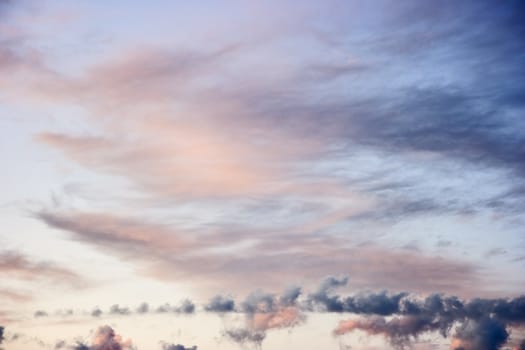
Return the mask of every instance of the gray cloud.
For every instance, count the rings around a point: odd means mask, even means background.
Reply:
[[[452,334],[451,348],[467,350],[496,350],[507,344],[516,341],[508,338],[512,329],[519,329],[525,325],[525,296],[510,298],[482,298],[462,299],[454,296],[439,294],[430,294],[426,296],[406,292],[394,293],[386,291],[354,293],[347,295],[337,293],[337,289],[347,286],[348,278],[331,276],[324,279],[313,292],[303,294],[301,287],[296,286],[285,289],[281,295],[273,294],[258,290],[246,296],[236,309],[235,299],[217,296],[205,303],[200,310],[216,313],[224,317],[224,312],[236,312],[244,316],[245,326],[227,327],[222,336],[241,345],[251,345],[260,348],[269,330],[284,328],[291,329],[306,322],[306,313],[333,313],[360,317],[341,321],[334,331],[334,335],[339,336],[358,330],[374,335],[384,336],[395,348],[405,348],[422,335],[438,333],[445,338]],[[196,306],[188,300],[183,300],[178,307],[166,306],[165,312],[186,313],[195,313]],[[105,340],[114,338],[107,328],[103,333]],[[130,310],[125,307],[115,306],[111,309]],[[135,315],[142,315],[139,310]]]
[[[204,308],[206,311],[215,312],[231,312],[235,311],[235,301],[231,298],[220,295],[216,295],[206,304]]]
[[[144,302],[140,305],[139,306],[136,310],[137,313],[141,314],[148,313],[149,311],[149,304]]]
[[[44,311],[40,310],[37,310],[34,314],[34,316],[35,318],[46,317],[48,316],[48,313]]]
[[[103,312],[100,308],[96,307],[98,308],[93,309],[91,313],[91,316],[96,317],[100,317],[103,313]]]
[[[266,336],[266,332],[257,331],[253,331],[248,329],[240,328],[225,330],[223,335],[228,339],[232,341],[241,345],[247,344],[252,344],[259,348],[261,347],[264,340]]]
[[[186,346],[180,344],[176,344],[162,343],[162,349],[165,350],[196,350],[198,349],[197,346],[186,347]]]
[[[472,321],[470,320],[464,323],[456,329],[453,342],[454,350],[498,350],[505,344],[509,336],[509,335],[504,324],[496,319],[492,318],[484,318],[478,321]]]
[[[188,299],[184,299],[179,305],[173,308],[173,311],[177,313],[190,314],[194,313],[195,309],[195,305],[192,301]]]
[[[110,307],[109,314],[116,315],[129,315],[131,312],[129,308],[127,307],[121,307],[117,304],[115,304]]]

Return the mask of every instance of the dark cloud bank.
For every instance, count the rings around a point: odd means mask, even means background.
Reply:
[[[314,292],[306,293],[298,286],[288,288],[280,296],[258,290],[250,294],[242,302],[236,302],[232,297],[217,295],[199,307],[189,300],[185,300],[175,307],[170,307],[166,303],[166,310],[176,314],[192,314],[198,311],[223,315],[233,313],[245,316],[245,323],[243,327],[234,326],[228,327],[221,333],[224,338],[245,347],[261,348],[269,330],[275,329],[292,328],[305,323],[307,315],[318,313],[336,313],[350,318],[341,320],[333,331],[333,336],[340,337],[355,331],[363,332],[371,336],[382,336],[393,348],[402,349],[409,347],[423,335],[440,335],[445,338],[449,338],[452,350],[470,350],[525,349],[525,340],[511,338],[512,331],[522,329],[525,325],[525,295],[513,298],[502,298],[486,299],[478,298],[463,300],[457,297],[440,294],[433,294],[422,296],[404,292],[392,293],[386,291],[339,295],[335,289],[346,286],[348,277],[327,277]],[[104,350],[134,349],[130,341],[124,341],[111,329],[106,326],[100,328],[92,345],[80,343],[73,349]],[[151,308],[144,302],[133,313],[130,308],[114,305],[111,310],[119,310],[118,315],[137,315],[158,312],[160,308]],[[161,342],[162,350],[196,350],[197,346],[185,347],[184,345]],[[64,341],[56,343],[66,346]],[[40,311],[40,317],[46,312]]]

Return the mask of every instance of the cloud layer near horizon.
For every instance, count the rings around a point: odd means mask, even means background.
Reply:
[[[525,325],[525,295],[510,299],[486,299],[476,298],[465,300],[452,296],[437,294],[423,296],[409,293],[369,292],[352,295],[340,295],[335,291],[347,285],[348,278],[336,277],[328,277],[312,292],[306,293],[299,287],[292,287],[277,295],[258,290],[250,294],[241,302],[236,303],[232,298],[218,295],[210,299],[208,303],[198,307],[198,312],[215,313],[224,319],[226,327],[222,334],[223,337],[241,345],[250,344],[261,348],[268,332],[277,329],[290,329],[307,324],[307,318],[319,313],[332,313],[344,315],[354,315],[351,319],[341,320],[333,331],[333,335],[339,337],[355,331],[361,331],[373,336],[382,336],[395,348],[402,349],[408,347],[422,337],[438,334],[445,338],[449,336],[454,328],[451,344],[452,349],[471,349],[496,350],[508,343],[515,343],[516,339],[510,339],[513,330],[519,330]],[[109,326],[103,326],[95,334],[91,348],[81,342],[75,349],[115,349],[126,349],[131,347],[131,341],[123,341]],[[186,301],[181,305],[191,305],[191,309],[179,307],[170,311],[175,314],[193,314],[196,308],[192,302]],[[128,308],[114,305],[107,315],[116,315],[115,310],[129,310],[125,312],[117,312],[119,316],[133,317]],[[232,321],[235,319],[227,316],[236,314],[244,315],[244,326]],[[150,310],[141,306],[134,313],[135,317],[147,314]],[[171,346],[183,346],[164,343],[163,348]],[[71,318],[72,314],[59,316]]]

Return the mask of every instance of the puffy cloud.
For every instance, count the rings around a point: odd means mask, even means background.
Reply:
[[[345,312],[368,315],[364,318],[341,321],[334,331],[334,335],[338,336],[356,330],[360,330],[372,335],[382,335],[390,341],[392,345],[401,348],[408,344],[422,334],[439,331],[444,337],[448,335],[452,327],[457,324],[456,330],[451,345],[453,349],[471,350],[475,349],[488,350],[497,350],[507,342],[509,336],[508,327],[522,327],[525,322],[524,296],[517,297],[512,299],[475,299],[464,301],[454,296],[430,295],[422,299],[404,293],[394,305],[391,298],[377,298],[377,295],[372,295],[373,300],[383,300],[375,308],[349,309]],[[356,300],[355,296],[345,298],[333,296],[342,306],[347,305],[346,299]],[[388,313],[382,305],[390,305]],[[377,317],[378,315],[393,316],[392,318]],[[360,299],[369,300],[361,295]]]
[[[189,314],[193,314],[195,311],[195,305],[192,301],[188,299],[183,299],[179,305],[174,307],[173,310],[176,313]]]
[[[145,303],[140,304],[138,308],[136,310],[137,313],[141,314],[148,313],[150,308],[148,303],[144,302]]]
[[[305,322],[306,316],[303,309],[298,306],[298,298],[301,293],[301,288],[297,287],[291,287],[284,291],[280,297],[276,295],[257,290],[249,294],[240,305],[240,312],[244,314],[245,320],[245,326],[240,328],[235,328],[227,329],[223,335],[227,338],[242,345],[247,343],[251,344],[257,348],[261,347],[268,331],[273,329],[292,328]],[[224,303],[225,300],[213,298],[208,305],[233,307],[234,303]],[[214,307],[220,314],[224,313],[223,308],[219,307]]]
[[[106,325],[98,328],[95,335],[91,345],[90,350],[132,350],[132,344],[130,340],[124,340],[118,335],[115,332],[111,327]]]
[[[162,343],[162,349],[165,350],[195,350],[199,349],[195,346],[187,347],[181,344],[174,344],[166,343]]]
[[[226,312],[231,312],[235,311],[235,301],[231,298],[225,296],[219,295],[217,295],[210,299],[210,300],[204,307],[205,310],[211,312],[217,312],[221,313]]]
[[[298,298],[301,296],[302,292],[302,288],[298,286],[292,286],[290,287],[289,287],[280,295],[279,300],[279,304],[283,306],[289,306],[296,305]]]
[[[131,312],[129,308],[127,307],[121,307],[117,304],[115,304],[110,307],[109,313],[113,315],[129,315]]]
[[[100,317],[103,313],[103,312],[100,308],[96,307],[98,308],[94,308],[91,313],[91,316],[96,317]]]
[[[81,342],[79,342],[71,348],[74,350],[92,350],[92,348],[85,344]]]
[[[280,307],[276,310],[271,312],[261,313],[255,313],[249,322],[254,329],[260,331],[264,331],[275,328],[288,328],[296,326],[304,322],[306,317],[299,308],[295,307]]]
[[[419,334],[436,330],[439,326],[432,319],[416,316],[406,316],[402,317],[397,317],[387,320],[382,317],[373,317],[361,319],[341,321],[334,331],[334,335],[340,335],[357,330],[363,331],[370,335],[383,335],[396,347],[402,348],[409,343],[412,338],[417,338]]]
[[[451,346],[453,350],[499,350],[507,341],[509,334],[504,323],[494,318],[486,317],[478,321],[468,320],[457,328]]]
[[[48,313],[44,311],[40,310],[37,310],[34,314],[34,316],[35,318],[46,317],[48,316]]]
[[[257,347],[261,347],[262,343],[266,336],[266,333],[264,332],[255,331],[243,328],[236,328],[223,331],[224,336],[233,341],[241,345],[247,344],[253,344]]]

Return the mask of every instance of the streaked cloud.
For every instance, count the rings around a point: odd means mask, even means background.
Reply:
[[[280,285],[297,281],[297,268],[308,268],[302,278],[315,280],[332,273],[352,274],[356,286],[382,287],[396,289],[409,288],[413,290],[430,292],[434,290],[464,294],[472,293],[481,276],[471,264],[438,256],[428,256],[416,251],[398,250],[388,250],[377,246],[361,247],[345,243],[339,239],[326,237],[316,234],[288,234],[281,232],[254,232],[245,238],[252,242],[245,248],[238,248],[239,235],[225,231],[217,231],[212,235],[196,232],[190,233],[148,223],[109,215],[82,213],[71,214],[42,212],[36,216],[48,225],[69,232],[76,239],[89,243],[94,247],[123,258],[136,264],[146,275],[166,280],[181,278],[204,280],[211,286],[235,283],[240,276],[244,276],[244,284],[251,275],[252,282],[261,285]],[[280,250],[267,251],[269,237]],[[211,247],[223,246],[229,253],[225,254],[220,250],[214,252]],[[465,281],[469,281],[471,288],[465,288]]]
[[[0,253],[0,273],[6,278],[14,278],[28,280],[39,279],[68,284],[72,286],[80,286],[85,282],[82,277],[77,274],[73,271],[61,266],[55,264],[51,262],[44,262],[34,261],[26,256],[14,251],[4,251]]]

